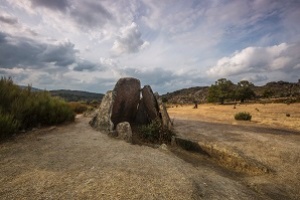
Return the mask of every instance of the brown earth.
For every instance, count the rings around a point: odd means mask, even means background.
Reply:
[[[183,120],[177,115],[175,119],[175,129],[179,136],[187,138],[198,143],[210,156],[188,152],[174,147],[168,147],[169,150],[129,144],[123,141],[114,139],[92,129],[88,124],[89,118],[81,117],[77,118],[75,123],[37,130],[17,137],[0,145],[0,199],[296,199],[300,197],[299,175],[300,169],[300,133],[249,126],[238,126],[205,122],[197,120],[187,120],[190,116],[180,116],[186,120]]]
[[[244,125],[262,125],[267,126],[272,128],[287,129],[296,130],[300,132],[300,103],[287,104],[279,103],[262,104],[255,103],[257,104],[237,104],[236,106],[232,105],[201,104],[198,105],[198,109],[192,109],[194,105],[187,105],[183,106],[173,105],[169,105],[168,111],[173,118],[184,118],[190,120],[199,120],[203,121],[212,122],[222,123],[235,125],[239,124]],[[251,123],[246,123],[237,121],[234,119],[234,115],[239,112],[247,112],[251,114],[252,118]],[[289,114],[289,117],[286,116]]]
[[[293,104],[289,105],[283,104],[260,104],[240,105],[233,109],[233,105],[229,106],[225,106],[209,104],[198,105],[198,109],[193,109],[193,106],[174,107],[169,109],[168,111],[174,122],[176,131],[178,136],[189,141],[194,141],[201,149],[205,153],[217,164],[226,168],[245,175],[242,179],[251,189],[267,196],[272,199],[300,199],[300,112],[299,104]],[[234,114],[242,111],[251,113],[255,121],[247,122],[242,122],[234,120]],[[293,118],[286,117],[285,113],[290,113]],[[195,159],[187,161],[193,163]]]

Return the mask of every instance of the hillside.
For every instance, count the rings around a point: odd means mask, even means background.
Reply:
[[[253,86],[252,89],[256,95],[256,99],[265,98],[291,98],[291,97],[295,99],[300,100],[300,80],[296,83],[286,82],[282,81],[274,82],[270,82],[265,85],[261,86]],[[187,88],[179,90],[162,95],[163,100],[170,103],[181,104],[191,104],[196,101],[202,103],[207,101],[208,93],[210,87],[206,86],[202,87],[195,87]]]
[[[102,99],[104,95],[100,93],[93,93],[84,91],[70,90],[52,90],[48,92],[50,92],[52,96],[57,96],[62,98],[66,100],[67,101],[85,101],[89,102],[95,100],[100,102]]]
[[[192,103],[195,101],[202,102],[206,102],[207,100],[207,99],[209,88],[208,86],[203,86],[205,87],[195,87],[187,88],[179,90],[169,93],[162,95],[163,100],[168,102],[171,103],[177,103],[181,104]]]

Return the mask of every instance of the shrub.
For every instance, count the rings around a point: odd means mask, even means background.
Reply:
[[[83,112],[87,111],[89,107],[85,104],[78,102],[70,102],[68,103],[70,107],[74,112],[78,114],[82,114]]]
[[[142,140],[153,143],[160,143],[158,144],[166,143],[170,143],[171,141],[172,136],[175,135],[172,131],[162,126],[162,124],[160,120],[153,120],[150,124],[146,125],[139,126],[138,129],[139,136],[140,136]]]
[[[19,127],[19,122],[14,119],[12,115],[2,113],[1,111],[0,114],[0,140],[6,139],[7,138],[17,132]]]
[[[236,120],[241,120],[250,121],[252,117],[250,113],[244,112],[240,112],[236,114],[234,115],[236,116],[234,116]]]
[[[18,129],[28,129],[36,126],[49,125],[53,125],[61,123],[68,121],[73,121],[75,117],[74,113],[70,106],[64,101],[61,99],[52,97],[49,93],[45,91],[39,92],[32,92],[30,86],[22,90],[19,86],[13,84],[12,78],[0,78],[0,97],[1,133],[1,139],[3,134],[7,137],[12,134],[17,132]]]

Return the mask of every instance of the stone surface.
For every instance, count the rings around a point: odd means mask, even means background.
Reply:
[[[114,89],[113,92],[113,100],[114,98],[112,109],[111,119],[115,126],[119,123],[122,122],[126,121],[130,123],[134,122],[137,110],[138,104],[140,100],[140,90],[141,86],[139,80],[134,78],[121,78],[116,84]]]
[[[156,96],[159,107],[160,115],[162,122],[162,126],[163,124],[164,128],[166,128],[170,130],[172,127],[172,123],[166,108],[161,99],[158,95],[159,94],[155,94],[155,96]]]
[[[132,130],[129,122],[124,122],[117,124],[116,129],[117,134],[118,136],[117,135],[118,138],[126,141],[130,143],[132,143]]]
[[[159,115],[159,109],[157,100],[153,93],[153,92],[150,86],[149,85],[145,85],[142,90],[142,92],[143,102],[149,118],[150,118],[151,121],[157,119]]]
[[[163,143],[164,144],[160,145],[159,149],[164,151],[168,151],[168,149],[167,145]]]
[[[113,100],[113,95],[112,91],[108,91],[102,100],[99,108],[96,112],[96,114],[90,122],[90,125],[96,129],[99,130],[110,131],[112,130],[114,125],[112,121],[111,120],[112,107],[114,99]]]
[[[145,125],[150,123],[150,120],[148,116],[146,108],[144,103],[143,99],[143,97],[140,101],[137,112],[135,120],[135,124],[140,125]]]

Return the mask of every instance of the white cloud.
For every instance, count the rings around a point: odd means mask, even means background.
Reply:
[[[138,27],[136,23],[132,22],[131,25],[124,27],[121,28],[119,36],[118,36],[113,45],[112,50],[115,55],[120,55],[126,53],[135,53],[146,48],[148,45],[149,47],[149,42],[142,39],[142,35],[138,29]]]
[[[284,71],[293,69],[300,61],[299,56],[296,56],[294,51],[291,51],[291,49],[299,48],[299,43],[289,45],[285,43],[268,47],[249,47],[235,53],[229,57],[224,57],[218,60],[217,64],[209,69],[207,72],[208,75],[214,77],[223,77],[241,74],[249,72],[262,72],[278,70],[284,70]]]

